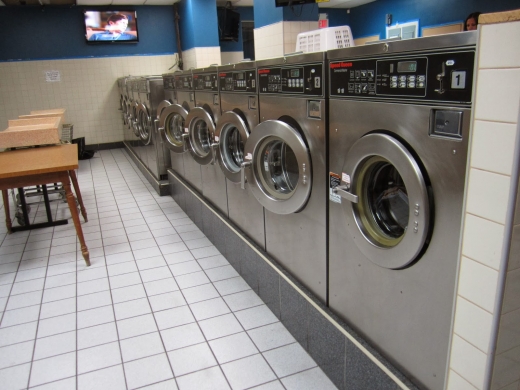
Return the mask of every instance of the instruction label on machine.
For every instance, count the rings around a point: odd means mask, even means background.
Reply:
[[[329,200],[336,203],[341,203],[341,196],[333,192],[333,189],[340,185],[341,181],[341,176],[338,174],[331,172],[329,172]]]

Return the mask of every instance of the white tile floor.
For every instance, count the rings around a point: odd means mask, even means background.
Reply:
[[[5,225],[0,227],[0,385],[3,390],[32,388],[43,389],[221,389],[334,389],[334,385],[226,260],[169,196],[159,197],[123,150],[97,152],[93,159],[80,162],[78,177],[89,221],[82,224],[92,263],[89,269],[85,266],[72,224],[6,235]],[[66,202],[52,202],[55,215],[60,218],[69,216]],[[37,221],[46,219],[43,205],[34,205],[30,215]]]

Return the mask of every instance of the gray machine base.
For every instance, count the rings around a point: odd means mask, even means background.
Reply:
[[[202,198],[202,195],[171,170],[167,170],[171,196],[251,287],[340,390],[353,389],[397,389],[401,388],[418,389],[408,379],[347,326],[290,275],[270,258],[268,254],[260,249],[250,240],[228,219]]]
[[[154,176],[148,169],[135,154],[132,149],[125,141],[124,145],[127,152],[139,169],[143,174],[159,195],[162,196],[170,195],[170,189],[168,180],[157,180]]]

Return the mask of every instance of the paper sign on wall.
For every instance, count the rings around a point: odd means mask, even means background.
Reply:
[[[60,82],[61,80],[61,78],[60,71],[45,71],[45,74],[46,82]]]

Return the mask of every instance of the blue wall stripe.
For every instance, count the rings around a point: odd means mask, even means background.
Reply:
[[[162,53],[177,53],[176,35],[174,25],[174,14],[172,6],[81,7],[48,6],[43,8],[39,6],[7,7],[0,7],[0,61],[40,59],[55,59],[122,56]],[[131,44],[108,43],[104,44],[88,44],[85,39],[83,13],[84,9],[114,10],[137,10],[137,17],[140,42]]]

